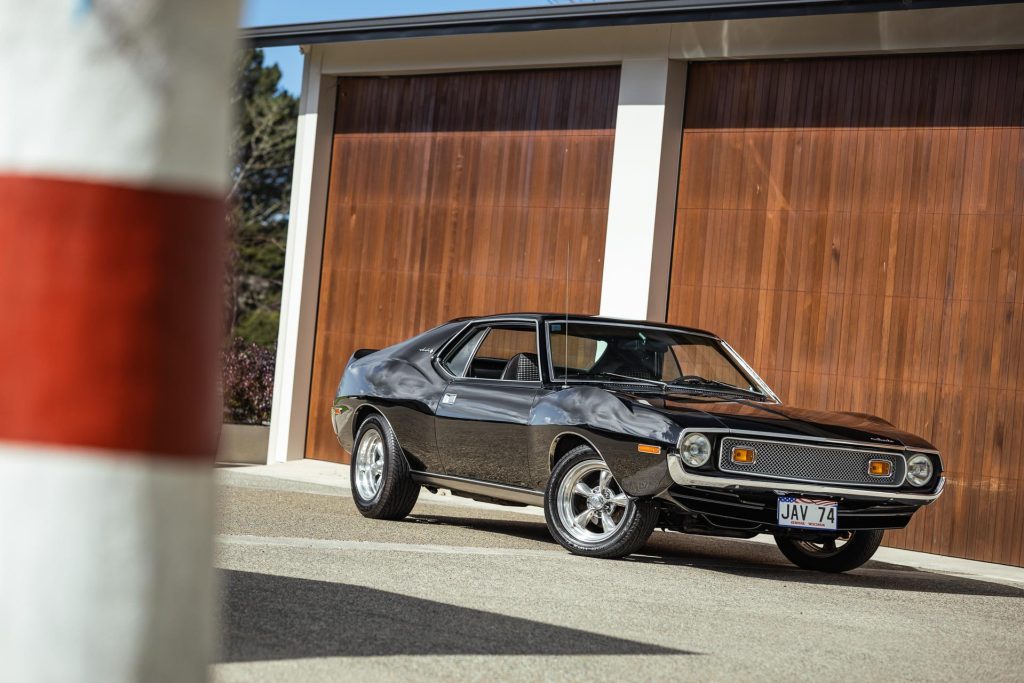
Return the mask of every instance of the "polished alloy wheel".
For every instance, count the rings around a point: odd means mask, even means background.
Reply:
[[[566,473],[559,486],[556,505],[560,520],[564,528],[576,541],[586,544],[597,544],[609,539],[620,527],[632,503],[615,481],[611,473],[602,461],[588,460],[579,463]]]
[[[847,543],[851,540],[854,532],[845,532],[834,538],[821,541],[809,541],[803,540],[795,541],[795,545],[804,552],[813,557],[826,558],[835,556],[842,552]]]
[[[353,465],[356,469],[355,483],[358,495],[365,501],[372,501],[379,492],[383,481],[384,459],[385,454],[382,436],[376,429],[368,429],[359,443]]]

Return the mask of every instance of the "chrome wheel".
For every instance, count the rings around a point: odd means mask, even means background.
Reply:
[[[616,482],[602,461],[587,460],[574,465],[561,481],[557,495],[556,506],[560,522],[565,530],[577,541],[584,544],[598,544],[612,537],[622,525],[632,503]]]
[[[375,429],[368,429],[364,434],[358,446],[353,465],[356,470],[355,477],[355,484],[358,495],[365,501],[371,501],[378,495],[383,481],[384,459],[385,455],[383,439],[379,431]]]
[[[845,532],[834,538],[821,541],[812,541],[800,540],[793,542],[797,547],[810,556],[822,558],[832,557],[841,553],[846,545],[853,538],[853,532]]]

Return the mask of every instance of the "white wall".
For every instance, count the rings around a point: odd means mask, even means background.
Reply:
[[[336,87],[336,78],[323,76],[321,68],[322,54],[318,49],[307,49],[304,58],[304,72],[298,124],[279,332],[267,464],[303,458],[308,414],[317,303],[321,264]]]
[[[623,60],[621,70],[611,180],[600,311],[604,316],[665,321],[670,270],[686,72],[686,63],[663,58]]]

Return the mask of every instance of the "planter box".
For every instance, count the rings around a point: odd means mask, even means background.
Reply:
[[[223,424],[217,458],[218,462],[266,465],[270,426],[231,424]]]

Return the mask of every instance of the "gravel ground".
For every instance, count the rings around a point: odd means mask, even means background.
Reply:
[[[446,677],[461,680],[578,680],[584,677],[650,680],[810,679],[873,680],[1021,680],[1024,670],[1024,584],[982,581],[873,562],[852,573],[836,576],[805,572],[792,567],[772,545],[656,532],[642,553],[618,562],[571,557],[552,541],[536,515],[422,501],[405,522],[379,522],[362,518],[346,496],[315,485],[262,483],[219,487],[218,575],[221,585],[222,650],[212,673],[215,681],[419,680]]]

